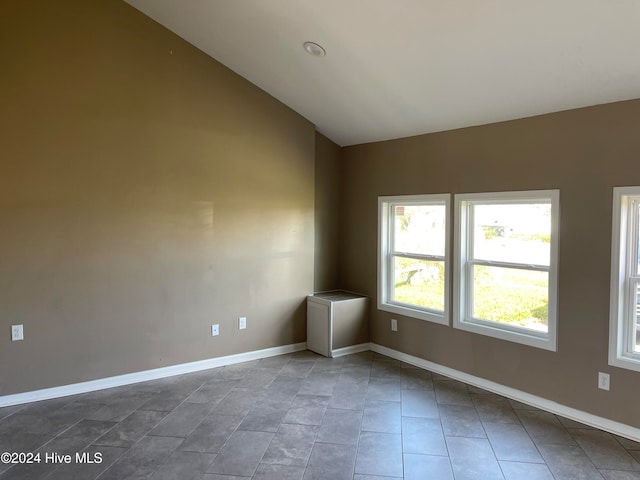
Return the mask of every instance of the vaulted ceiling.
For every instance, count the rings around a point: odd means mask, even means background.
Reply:
[[[322,133],[343,146],[471,126],[640,97],[640,0],[191,0],[126,0],[127,2],[307,118]],[[324,57],[313,57],[302,48],[305,41],[317,42],[327,51]]]

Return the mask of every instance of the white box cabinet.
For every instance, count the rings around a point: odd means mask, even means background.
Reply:
[[[368,298],[365,296],[344,291],[335,291],[316,293],[307,297],[307,349],[328,357],[334,357],[334,350],[364,342],[367,334]]]

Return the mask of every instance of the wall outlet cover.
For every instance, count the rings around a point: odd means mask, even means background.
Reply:
[[[246,329],[246,321],[247,321],[246,317],[239,317],[239,321],[238,323],[239,329]]]
[[[11,328],[11,337],[12,341],[17,341],[25,339],[24,338],[23,324],[19,324],[17,325],[12,325]]]
[[[212,325],[211,326],[211,335],[214,336],[218,336],[219,334],[219,324],[214,324]]]
[[[599,372],[598,375],[598,388],[601,389],[608,391],[610,390],[610,374]]]

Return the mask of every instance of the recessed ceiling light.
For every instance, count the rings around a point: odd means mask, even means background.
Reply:
[[[304,48],[307,52],[308,53],[313,56],[322,57],[326,55],[326,51],[325,50],[322,46],[314,42],[306,41],[308,42],[304,42],[303,46]]]

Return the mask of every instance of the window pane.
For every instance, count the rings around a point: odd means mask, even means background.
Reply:
[[[396,206],[394,208],[393,222],[394,228],[394,243],[393,250],[397,252],[413,253],[444,256],[445,252],[446,209],[444,205]]]
[[[548,273],[544,272],[495,267],[480,266],[476,265],[473,269],[473,284],[472,315],[476,318],[514,326],[526,328],[542,332],[548,332]]]
[[[444,281],[445,275],[444,262],[436,261],[424,261],[395,256],[394,261],[394,284],[393,297],[394,301],[444,312]]]
[[[633,351],[636,353],[640,353],[640,283],[636,285],[636,292],[634,304],[635,308],[634,307],[633,319],[634,319],[632,331],[633,331]]]
[[[544,265],[550,265],[551,211],[551,205],[546,202],[536,204],[509,204],[487,205],[477,204],[473,205],[474,227],[473,259],[477,259],[518,263]]]
[[[638,231],[634,232],[636,238],[637,244],[637,250],[636,248],[637,256],[637,263],[636,274],[640,276],[640,235]],[[636,228],[640,228],[640,206],[639,206],[637,211],[636,212]]]

